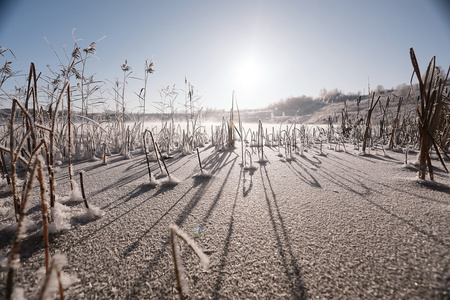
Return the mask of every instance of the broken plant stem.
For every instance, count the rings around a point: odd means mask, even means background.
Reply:
[[[37,167],[37,174],[40,185],[41,204],[42,212],[43,229],[44,243],[45,265],[46,273],[50,272],[49,271],[49,263],[50,257],[49,250],[48,227],[48,211],[46,193],[46,187],[44,179],[44,175],[42,169],[42,165],[41,160],[39,157],[36,161]]]
[[[82,195],[84,203],[86,208],[89,209],[89,207],[85,194],[84,186],[83,175],[84,172],[81,172],[79,173],[80,177],[80,182]]]
[[[149,131],[152,141],[154,148],[155,153],[159,167],[161,172],[163,172],[159,157],[157,148],[152,131]],[[162,160],[162,157],[161,158]]]
[[[149,177],[150,183],[152,180],[152,176],[150,166],[148,154],[148,151],[146,141],[146,135],[148,131],[147,128],[144,132],[143,137],[144,152],[145,152],[147,166],[148,170]]]
[[[24,187],[24,197],[22,203],[22,208],[20,212],[17,228],[9,262],[7,277],[6,290],[6,295],[5,299],[10,300],[12,296],[14,281],[15,271],[17,268],[16,264],[19,262],[15,260],[17,256],[22,238],[22,232],[23,221],[25,217],[25,208],[29,198],[29,195],[32,189],[33,183],[33,179],[35,175],[37,167],[37,163],[35,163],[30,175],[30,179],[28,183]]]
[[[202,165],[201,161],[198,147],[196,150],[197,150],[197,154],[199,163],[199,166],[202,173],[203,171]]]
[[[165,161],[161,153],[161,152],[157,143],[155,143],[156,148],[163,164],[165,170],[168,177],[170,178],[170,174],[165,163]]]

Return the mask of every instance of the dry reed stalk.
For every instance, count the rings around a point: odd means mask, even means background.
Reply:
[[[341,129],[344,136],[348,137],[349,134],[351,130],[351,123],[348,114],[348,107],[347,102],[348,101],[344,100],[344,107],[342,111],[341,112],[341,123],[342,121]]]
[[[127,127],[126,134],[125,147],[125,151],[124,155],[127,157],[129,157],[130,153],[130,129],[128,125]]]
[[[389,106],[390,102],[390,97],[388,96],[386,100],[386,103],[384,107],[381,104],[381,100],[379,103],[380,109],[382,113],[382,118],[380,122],[380,133],[379,138],[383,137],[383,143],[384,141],[385,136],[384,132],[386,127],[387,129],[387,125],[386,123],[388,119],[387,116]]]
[[[71,192],[74,188],[72,180],[73,173],[71,159],[71,146],[72,142],[71,137],[71,108],[70,89],[68,92],[67,104],[68,124],[67,128],[68,132],[68,161],[69,173],[69,177]],[[62,92],[60,98],[60,99],[63,94]],[[53,167],[53,163],[52,161],[52,165]],[[68,84],[67,82],[66,85]]]
[[[35,103],[37,100],[36,81],[37,83],[36,75],[34,70],[34,77],[35,84],[34,88],[30,88],[31,82],[31,78],[33,74],[33,68],[35,64],[31,63],[30,68],[28,79],[28,88],[26,92],[25,103],[23,107],[15,98],[16,104],[22,109],[23,113],[26,118],[22,119],[23,125],[26,129],[25,132],[27,133],[31,131],[32,135],[31,136],[31,141],[30,138],[25,136],[22,138],[26,139],[28,152],[29,153],[34,149],[36,145],[36,141],[34,131],[35,115],[36,111],[35,107]],[[28,101],[32,94],[33,96],[33,121],[28,112]],[[22,145],[19,147],[20,151],[25,151]]]
[[[106,141],[103,145],[103,153],[102,158],[103,164],[106,164],[107,163],[106,152]]]
[[[50,272],[49,271],[49,263],[50,257],[49,250],[48,227],[48,222],[47,224],[48,216],[48,211],[46,195],[46,185],[44,179],[44,175],[42,169],[42,163],[40,158],[36,159],[37,169],[37,175],[40,185],[41,204],[42,212],[43,229],[44,245],[45,263],[46,273]]]
[[[245,151],[245,154],[244,167],[247,168],[246,165],[247,167],[247,159],[246,159],[248,155],[250,161],[248,169],[249,168],[253,168],[253,163],[251,153],[247,148]]]
[[[450,146],[450,114],[447,114],[447,117],[444,121],[443,119],[444,124],[443,126],[443,130],[441,134],[441,141],[440,148],[445,150],[448,151]]]
[[[0,161],[0,171],[1,171],[3,176],[6,176],[8,174],[4,165],[2,162],[1,158]],[[8,179],[8,183],[9,185],[9,181]]]
[[[263,160],[264,158],[264,141],[263,143],[264,136],[264,132],[261,119],[260,121],[259,119],[258,128],[258,153],[259,151],[259,146],[261,142],[261,158],[259,159]]]
[[[234,109],[234,103],[235,93],[233,90],[232,97],[232,106],[230,112],[230,118],[228,130],[228,145],[232,148],[236,147],[235,146],[234,135],[234,125],[233,121]]]
[[[66,91],[68,95],[68,103],[70,103],[70,89],[69,82],[66,83],[61,91],[56,104],[55,109],[52,120],[52,124],[51,128],[49,132],[50,138],[50,147],[49,151],[49,156],[47,160],[48,162],[49,174],[50,190],[53,191],[50,195],[50,206],[54,208],[55,196],[55,187],[54,170],[53,172],[54,166],[54,134],[56,130],[56,120],[58,116],[58,112],[60,104]],[[69,129],[70,127],[70,116],[69,118]],[[69,164],[69,170],[70,168],[70,162]],[[69,137],[70,140],[70,134]],[[70,158],[70,152],[69,155]]]
[[[10,177],[7,169],[6,166],[4,155],[2,150],[0,150],[0,157],[2,164],[2,172],[5,176],[7,180],[8,185],[11,186],[11,179]]]
[[[296,134],[298,129],[296,127],[296,123],[294,123],[293,126],[294,127],[292,131],[292,141],[294,152],[295,153],[297,149],[298,150],[297,142],[297,134]],[[297,153],[299,152],[297,151]]]
[[[163,157],[159,147],[157,143],[155,143],[156,149],[158,153],[160,158],[162,158],[159,160],[161,160],[167,175],[169,178],[170,180],[170,174],[167,167],[165,163],[165,161]]]
[[[18,215],[20,210],[17,183],[17,174],[15,156],[14,151],[15,147],[14,128],[14,121],[16,113],[16,105],[17,101],[15,100],[14,99],[11,110],[10,127],[10,149],[11,171],[12,182],[11,186],[12,190],[16,221],[18,222],[19,220],[17,216]]]
[[[33,62],[30,63],[30,68],[27,83],[28,81],[28,83],[25,102],[25,108],[28,112],[28,105],[29,99],[32,95],[33,101],[33,123],[36,123],[36,112],[39,112],[38,106],[38,98],[37,94],[38,88],[37,81],[40,76],[40,73],[37,77],[35,66]],[[39,117],[41,125],[43,122],[42,115],[39,113]],[[32,150],[29,143],[29,152],[33,151]],[[36,144],[34,142],[32,148],[35,148]],[[31,83],[33,83],[33,86],[31,86]],[[27,130],[30,129],[27,126]]]
[[[152,141],[153,144],[156,157],[161,173],[163,172],[162,165],[161,167],[160,159],[158,154],[158,150],[156,144],[152,131],[149,131]],[[161,158],[162,160],[162,155]]]
[[[184,294],[188,292],[182,288],[186,286],[186,284],[184,276],[184,270],[181,257],[179,253],[179,251],[177,247],[178,245],[178,239],[176,234],[172,229],[170,232],[171,241],[172,253],[172,255],[177,285],[177,288],[180,300],[184,300],[185,299]]]
[[[152,180],[152,176],[150,166],[148,154],[148,151],[146,141],[146,135],[148,131],[147,128],[144,132],[143,137],[144,152],[145,152],[147,166],[148,170],[149,177],[150,183]]]
[[[35,162],[34,158],[37,156],[37,152],[41,150],[42,146],[44,145],[46,146],[45,140],[43,138],[39,144],[38,144],[30,155],[25,172],[25,178],[23,184],[23,188],[27,187],[28,185],[28,180],[32,181],[34,179],[28,175],[30,174],[34,174],[34,172],[32,172],[32,166],[34,169]],[[26,201],[26,197],[29,195],[27,193],[23,192],[20,204],[20,207],[22,207]]]
[[[81,191],[84,203],[86,208],[89,209],[89,207],[85,194],[84,185],[83,176],[83,172],[81,172],[79,173],[80,177],[80,181]]]
[[[196,151],[197,149],[197,153],[199,164],[199,168],[200,166],[201,173],[203,173],[203,170],[201,161],[199,151],[197,147]]]
[[[47,290],[49,287],[51,281],[52,271],[55,271],[57,277],[58,283],[59,299],[61,300],[65,300],[63,287],[61,281],[61,272],[60,270],[61,266],[59,266],[57,262],[53,259],[49,270],[46,274],[46,276],[38,298],[38,300],[42,300],[47,299],[46,294]]]
[[[409,165],[408,164],[408,159],[409,145],[407,145],[405,152],[405,166]]]
[[[204,269],[207,269],[209,264],[209,258],[205,255],[201,249],[194,240],[189,237],[185,232],[180,229],[177,225],[174,224],[170,226],[170,233],[172,250],[172,254],[177,285],[177,289],[179,293],[180,300],[185,299],[184,294],[188,294],[188,285],[185,278],[184,273],[184,269],[183,262],[181,256],[179,252],[178,243],[178,238],[181,238],[191,249],[197,256],[199,258]]]
[[[41,143],[45,149],[47,164],[47,168],[49,176],[49,180],[50,188],[49,190],[50,194],[50,199],[54,199],[56,198],[56,194],[54,181],[54,177],[53,168],[50,164],[50,156],[49,149],[47,143],[43,138],[41,141]],[[49,216],[49,221],[52,222],[53,220],[52,216]],[[37,151],[38,147],[34,150]]]
[[[372,97],[368,111],[367,119],[366,122],[366,126],[363,143],[362,150],[363,153],[365,153],[367,142],[369,135],[371,118],[373,111],[378,103],[380,99],[380,95],[378,98],[376,102],[374,104],[375,96],[375,92],[373,92]]]
[[[24,184],[23,189],[24,187],[23,199],[16,232],[15,237],[11,251],[8,269],[6,287],[6,300],[10,300],[12,295],[14,283],[15,270],[18,268],[16,258],[18,254],[19,249],[22,237],[22,229],[23,221],[25,217],[25,210],[29,197],[31,191],[33,186],[33,182],[38,164],[34,162],[34,165],[30,175],[30,179],[27,184]]]
[[[394,120],[391,136],[389,144],[389,148],[391,148],[391,150],[394,146],[394,140],[397,128],[398,128],[399,122],[399,115],[401,107],[403,101],[403,97],[401,97],[400,96],[399,101],[397,108],[396,116]]]
[[[443,154],[448,157],[444,150],[440,148],[434,139],[439,130],[438,126],[444,109],[444,97],[445,83],[447,82],[450,71],[450,66],[444,80],[437,74],[435,74],[435,56],[433,56],[427,68],[424,81],[422,78],[416,57],[413,48],[410,48],[410,55],[415,74],[419,82],[420,96],[420,107],[417,103],[417,111],[419,118],[419,134],[420,140],[419,163],[419,170],[418,177],[423,180],[425,179],[427,167],[429,172],[430,180],[434,179],[430,155],[430,151],[433,145],[444,169],[449,172],[444,162],[439,150],[442,150]]]
[[[238,112],[239,128],[239,133],[241,141],[241,153],[242,165],[244,165],[244,141],[242,125],[240,111],[238,105],[237,100],[235,99],[237,111]]]

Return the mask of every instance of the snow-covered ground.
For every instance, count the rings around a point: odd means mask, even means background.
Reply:
[[[87,203],[100,209],[88,215],[82,202],[69,201],[68,166],[63,163],[56,172],[59,219],[55,233],[50,234],[50,254],[65,254],[67,261],[62,274],[66,299],[178,299],[170,238],[170,225],[176,224],[196,241],[211,262],[206,271],[186,243],[180,244],[191,299],[373,299],[448,299],[450,284],[450,177],[435,160],[435,182],[417,180],[415,166],[404,166],[404,153],[391,151],[377,152],[362,156],[349,145],[346,151],[335,151],[324,146],[322,155],[314,148],[288,159],[279,156],[278,148],[264,147],[265,161],[258,163],[258,156],[253,154],[254,168],[243,168],[239,143],[236,150],[216,151],[212,146],[200,149],[203,167],[212,176],[197,176],[200,172],[196,154],[185,156],[177,154],[166,162],[174,182],[168,184],[154,159],[150,161],[152,172],[161,183],[157,186],[150,185],[145,157],[139,150],[130,160],[118,155],[111,156],[106,166],[101,160],[76,162],[74,166],[75,175],[83,171]],[[40,203],[37,191],[28,209],[28,232],[23,239],[19,252],[21,258],[15,280],[15,287],[22,288],[26,299],[36,298],[42,285],[44,258]],[[4,178],[0,182],[0,259],[0,299],[5,294],[7,257],[12,247],[14,232],[11,227],[14,223],[12,199]]]

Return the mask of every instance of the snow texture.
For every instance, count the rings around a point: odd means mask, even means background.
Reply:
[[[199,173],[195,174],[194,177],[196,178],[211,179],[213,176],[211,172],[207,170],[202,169]]]
[[[24,289],[19,287],[15,287],[13,290],[12,296],[12,300],[26,300],[25,296],[24,295]]]
[[[175,224],[173,224],[168,227],[187,243],[198,257],[199,257],[201,264],[205,270],[207,270],[209,265],[209,258],[205,255],[201,249],[193,239],[191,238]]]
[[[84,221],[86,222],[93,221],[100,218],[104,216],[104,213],[100,208],[93,205],[89,205],[89,208],[87,209],[85,214],[80,216],[79,219]]]
[[[248,173],[241,167],[240,144],[236,150],[217,151],[211,146],[202,150],[202,166],[215,175],[209,180],[199,180],[193,176],[199,172],[197,157],[174,152],[172,159],[166,161],[171,177],[180,179],[176,185],[162,184],[150,187],[145,155],[137,149],[129,160],[118,154],[111,155],[107,166],[100,161],[76,161],[73,168],[86,172],[85,191],[89,205],[100,209],[104,216],[87,221],[82,217],[88,214],[83,203],[58,203],[71,191],[66,164],[60,165],[61,171],[55,174],[57,203],[51,213],[67,228],[50,234],[50,254],[61,253],[66,255],[69,263],[64,268],[71,284],[63,284],[66,299],[177,299],[177,294],[169,228],[174,223],[199,246],[210,261],[208,270],[204,270],[194,252],[180,238],[178,243],[191,299],[448,299],[450,282],[450,175],[444,171],[436,157],[432,157],[435,181],[417,181],[417,166],[410,164],[405,169],[405,154],[398,151],[385,150],[387,155],[373,149],[366,155],[322,148],[325,157],[320,155],[319,146],[307,148],[303,157],[293,153],[294,160],[279,161],[278,147],[265,147],[264,154],[269,161]],[[40,287],[38,270],[44,266],[43,236],[38,234],[42,227],[39,188],[33,188],[26,217],[35,224],[21,241],[15,285],[27,300],[37,298]],[[15,223],[11,192],[0,188],[0,257],[9,257],[15,233],[6,229]],[[5,293],[6,273],[4,269],[0,272],[0,300]],[[156,161],[151,160],[151,170],[159,180],[164,181]],[[201,228],[201,234],[196,233],[195,228]]]
[[[61,231],[68,230],[71,228],[71,223],[70,225],[69,221],[71,214],[71,208],[64,205],[58,202],[55,202],[54,206],[51,210],[51,214],[53,218],[53,222],[49,223],[48,225],[48,229],[50,233],[56,233]]]
[[[42,286],[42,299],[50,300],[51,299],[55,299],[57,294],[59,294],[59,284],[58,273],[61,273],[62,269],[67,263],[67,256],[58,253],[53,256],[49,271],[46,275],[45,268],[40,268],[39,272],[41,276]],[[65,283],[71,283],[70,281]]]
[[[83,199],[81,191],[76,181],[76,180],[73,179],[71,180],[73,188],[70,192],[68,197],[68,201],[71,202],[83,202]]]

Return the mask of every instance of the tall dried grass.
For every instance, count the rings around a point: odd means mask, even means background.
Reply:
[[[425,180],[427,168],[431,180],[434,179],[430,153],[431,148],[433,147],[440,161],[447,172],[449,172],[445,164],[441,153],[449,157],[436,141],[436,137],[442,129],[440,126],[445,110],[445,102],[448,103],[450,94],[446,91],[445,84],[447,82],[450,71],[450,66],[444,79],[436,69],[436,57],[433,56],[428,65],[424,79],[422,76],[413,48],[410,48],[410,55],[415,74],[418,80],[419,84],[420,95],[417,104],[417,113],[419,117],[419,125],[418,129],[420,138],[419,167],[418,177]]]

